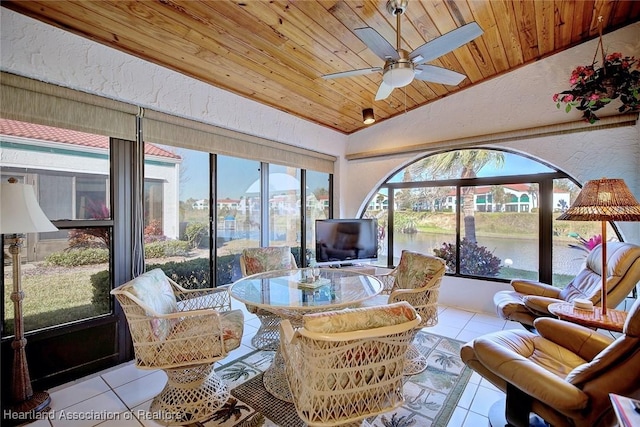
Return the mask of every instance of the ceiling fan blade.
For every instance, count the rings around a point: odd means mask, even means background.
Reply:
[[[367,47],[383,60],[392,59],[399,59],[398,53],[392,45],[374,29],[370,27],[361,28],[355,29],[354,32],[360,40],[367,45]]]
[[[422,63],[431,61],[460,47],[483,34],[483,31],[476,22],[472,22],[449,32],[426,43],[411,52],[409,56],[414,63]]]
[[[448,69],[432,65],[424,64],[415,68],[416,73],[415,78],[419,80],[455,86],[461,83],[466,77],[465,75]]]
[[[382,71],[382,67],[374,67],[370,68],[353,70],[335,73],[324,75],[321,77],[324,79],[331,79],[338,78],[355,76],[368,74]]]
[[[392,92],[394,88],[391,86],[383,82],[381,82],[381,83],[378,90],[376,94],[375,101],[383,100],[387,98]]]

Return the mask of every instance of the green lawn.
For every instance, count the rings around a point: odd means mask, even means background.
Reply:
[[[92,286],[90,280],[90,276],[97,271],[104,270],[107,266],[89,268],[85,267],[71,268],[51,268],[39,267],[34,271],[24,271],[22,279],[22,289],[25,295],[22,303],[25,332],[95,316],[104,313],[98,313],[92,303]],[[10,298],[13,288],[11,268],[7,268],[5,272],[5,283],[4,298],[6,327],[5,334],[13,334],[13,324],[14,312],[13,303]]]
[[[512,237],[516,231],[519,238],[538,238],[538,213],[492,212],[494,213],[476,212],[476,236],[481,237]],[[394,219],[395,223],[395,228],[399,231],[405,223],[412,223],[421,232],[450,234],[455,232],[455,213],[443,213],[404,211],[396,211]],[[558,221],[553,219],[554,240],[576,243],[574,239],[567,235],[572,231],[588,238],[595,234],[600,234],[600,224],[596,222],[564,221]]]
[[[500,278],[518,278],[528,280],[538,280],[538,273],[533,271],[523,270],[506,267],[502,267],[498,276]],[[554,274],[553,277],[553,283],[558,287],[562,288],[571,281],[575,277],[570,275]]]

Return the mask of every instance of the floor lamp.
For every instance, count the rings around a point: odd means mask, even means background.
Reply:
[[[604,178],[588,181],[583,188],[570,208],[556,219],[561,220],[584,221],[602,221],[602,278],[601,301],[602,315],[606,316],[607,305],[606,300],[607,292],[606,288],[607,278],[606,227],[608,221],[640,221],[640,205],[634,197],[622,179],[609,179]]]
[[[9,245],[9,252],[12,257],[13,283],[13,291],[11,296],[14,306],[14,340],[12,344],[14,355],[11,390],[11,412],[30,413],[39,412],[47,408],[50,402],[50,398],[47,392],[33,392],[26,357],[22,305],[24,295],[21,285],[21,274],[20,251],[22,246],[24,233],[31,233],[57,231],[56,227],[50,222],[40,207],[36,199],[33,186],[19,183],[15,178],[10,178],[8,183],[2,183],[0,197],[0,234],[5,234],[5,240]]]

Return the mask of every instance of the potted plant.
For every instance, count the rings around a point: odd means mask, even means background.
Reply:
[[[559,109],[565,103],[565,111],[569,112],[573,107],[583,112],[583,118],[591,124],[595,123],[599,119],[595,112],[617,99],[622,103],[618,109],[619,113],[640,111],[640,62],[634,56],[623,56],[619,51],[603,57],[603,66],[598,66],[595,60],[591,65],[579,66],[573,71],[569,80],[572,86],[569,90],[554,94],[553,99]]]

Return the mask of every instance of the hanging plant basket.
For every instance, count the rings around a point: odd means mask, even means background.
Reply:
[[[609,104],[614,100],[618,99],[621,104],[618,109],[620,113],[640,111],[640,61],[632,56],[623,56],[619,51],[605,56],[602,43],[602,34],[591,65],[579,66],[572,71],[570,79],[571,89],[554,94],[553,99],[559,109],[564,105],[565,112],[570,112],[574,108],[583,112],[583,118],[591,124],[595,123],[599,119],[595,112]],[[602,64],[600,67],[596,61],[599,48],[602,54]]]

